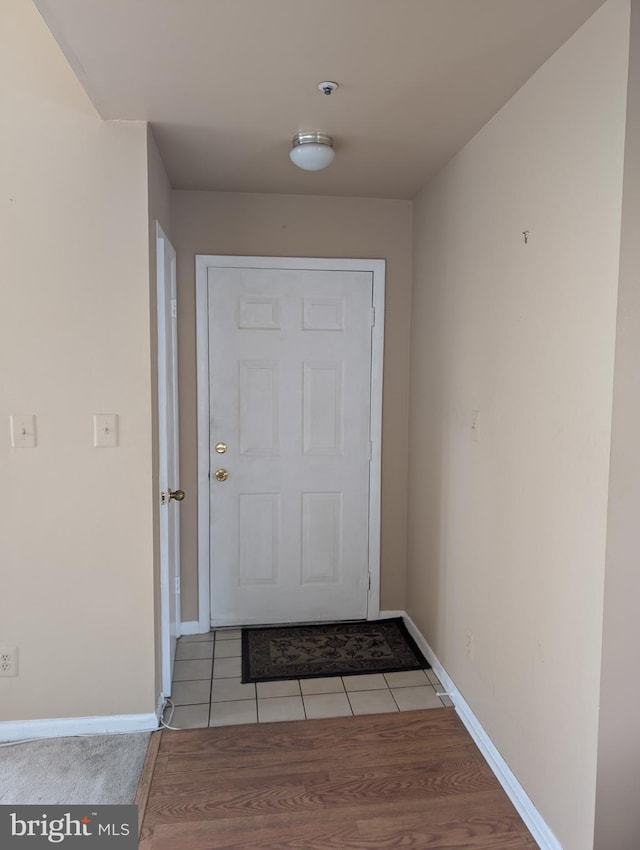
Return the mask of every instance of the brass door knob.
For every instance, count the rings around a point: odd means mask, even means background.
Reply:
[[[228,471],[224,469],[218,469],[215,473],[215,477],[217,481],[222,482],[227,480],[229,476]]]
[[[185,499],[185,492],[180,489],[174,491],[169,488],[169,500],[173,499],[179,502]]]

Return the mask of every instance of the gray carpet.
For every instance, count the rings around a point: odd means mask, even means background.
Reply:
[[[0,748],[0,804],[9,805],[42,803],[54,805],[133,804],[147,748],[149,732],[128,734],[45,739]]]

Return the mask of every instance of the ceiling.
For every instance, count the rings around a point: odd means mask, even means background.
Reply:
[[[457,152],[534,72],[602,4],[603,0],[34,0],[103,119],[137,119],[151,121],[173,188],[206,190],[410,198]],[[288,158],[291,137],[299,130],[320,130],[334,136],[336,160],[327,171],[306,174],[291,164]],[[327,98],[316,87],[323,80],[337,80],[340,89]]]

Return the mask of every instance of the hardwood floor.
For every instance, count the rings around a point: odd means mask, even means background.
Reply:
[[[532,850],[537,846],[452,708],[401,713],[162,732],[144,818],[140,846],[144,850],[327,850],[408,850],[464,848],[476,850]]]

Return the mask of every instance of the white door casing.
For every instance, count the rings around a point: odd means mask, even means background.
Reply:
[[[159,449],[159,511],[162,688],[163,697],[170,696],[177,639],[180,633],[180,548],[179,505],[176,500],[168,498],[169,491],[179,488],[178,374],[176,260],[175,250],[156,221],[157,271],[158,397]]]
[[[379,613],[379,536],[381,407],[384,282],[384,261],[199,256],[197,263],[198,382],[200,626],[371,618]],[[229,472],[226,481],[216,481],[217,468]],[[218,441],[229,447],[223,455],[214,451]]]

